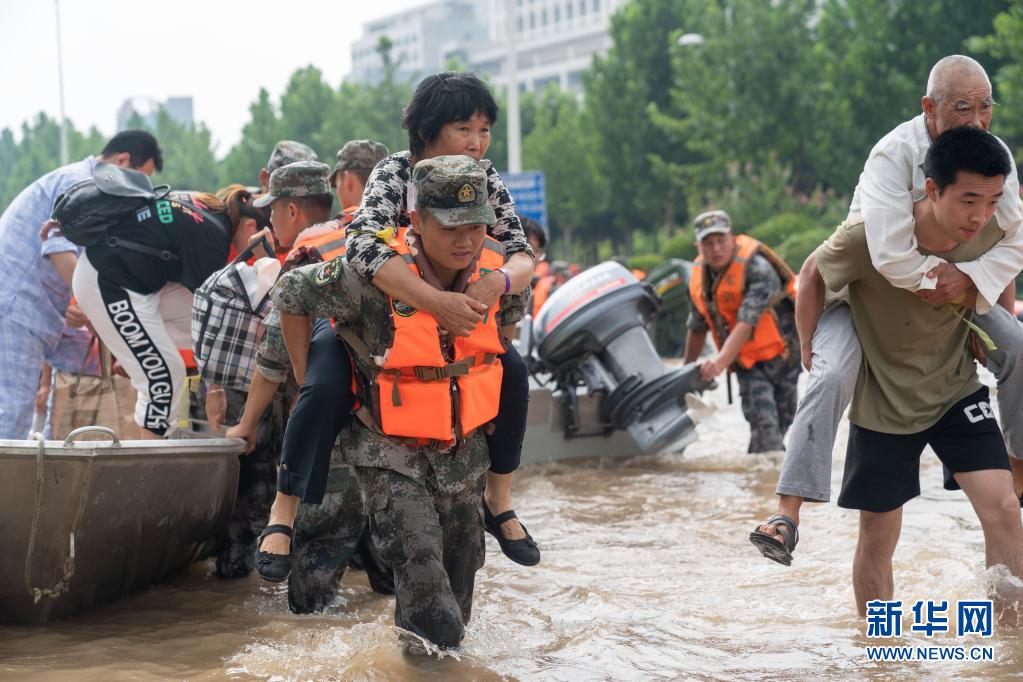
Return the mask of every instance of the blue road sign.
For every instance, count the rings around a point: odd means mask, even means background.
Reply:
[[[502,173],[501,177],[516,204],[516,211],[519,216],[531,218],[537,221],[545,231],[549,232],[546,192],[545,187],[545,177],[543,172],[524,172],[520,173]]]

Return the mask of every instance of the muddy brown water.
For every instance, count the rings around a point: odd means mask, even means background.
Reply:
[[[700,440],[684,453],[617,460],[587,460],[523,469],[516,479],[517,509],[541,544],[545,556],[539,567],[524,568],[507,561],[489,536],[487,563],[478,576],[474,611],[461,652],[441,658],[405,657],[392,629],[392,599],[370,593],[363,573],[348,574],[335,605],[322,615],[301,617],[288,614],[284,588],[251,578],[228,582],[209,577],[209,564],[196,564],[164,584],[82,617],[43,628],[0,627],[0,678],[15,680],[434,680],[861,679],[1023,679],[1023,634],[997,630],[990,640],[956,639],[954,632],[927,638],[915,633],[889,643],[918,646],[985,645],[993,647],[994,661],[876,663],[867,661],[865,628],[854,609],[850,570],[857,529],[857,515],[829,504],[804,507],[801,542],[791,569],[763,560],[746,539],[755,522],[772,512],[779,459],[744,455],[748,432],[737,405],[727,406],[721,390],[712,398],[722,408],[700,427]],[[965,496],[941,490],[941,467],[929,452],[923,467],[923,495],[906,507],[903,535],[895,559],[896,596],[904,601],[978,599],[986,594],[982,534]],[[847,429],[843,426],[836,451],[833,491],[838,492]]]

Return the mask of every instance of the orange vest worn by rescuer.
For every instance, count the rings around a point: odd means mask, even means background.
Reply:
[[[535,319],[538,315],[539,311],[548,298],[555,283],[555,277],[552,275],[544,275],[538,281],[533,289],[532,302],[532,313]]]
[[[442,348],[438,321],[430,314],[390,297],[394,335],[383,366],[379,366],[370,359],[362,364],[375,369],[373,377],[362,377],[357,395],[367,396],[373,423],[366,425],[389,436],[409,440],[410,445],[449,445],[491,421],[498,414],[503,368],[496,356],[505,352],[499,333],[496,305],[490,308],[484,319],[468,337],[453,336],[450,344],[453,357],[446,358]],[[505,262],[503,246],[487,236],[469,282],[474,281],[491,271],[501,268]],[[400,230],[391,245],[416,275],[421,276],[404,238],[404,230]],[[354,351],[364,357],[368,350],[363,342],[353,343],[351,331],[339,328],[340,334]],[[365,423],[365,409],[356,412]]]
[[[773,306],[785,298],[795,301],[795,274],[774,251],[748,235],[737,235],[733,260],[714,282],[711,296],[718,315],[725,321],[726,329],[719,329],[709,308],[706,287],[706,272],[708,267],[703,262],[702,257],[698,257],[690,275],[690,297],[694,307],[707,322],[720,349],[728,335],[736,326],[738,311],[743,300],[746,268],[749,259],[756,254],[764,256],[774,267],[782,281],[782,290],[779,295],[770,301],[755,328],[752,337],[741,347],[737,362],[742,367],[748,369],[758,362],[769,360],[784,354],[787,349],[786,340],[780,335]]]
[[[350,207],[343,210],[341,219],[329,221],[321,225],[311,227],[299,234],[288,255],[289,259],[299,248],[304,247],[308,250],[314,247],[322,258],[323,262],[327,262],[336,257],[344,255],[346,251],[346,240],[345,227],[351,223],[357,207]]]

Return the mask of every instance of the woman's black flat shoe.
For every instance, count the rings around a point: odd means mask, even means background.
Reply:
[[[274,524],[267,527],[260,535],[257,542],[257,551],[256,555],[257,571],[263,579],[272,582],[282,582],[290,576],[291,568],[291,553],[283,555],[258,550],[266,536],[279,533],[293,539],[293,529],[287,525],[279,524]]]
[[[485,501],[483,503],[485,529],[496,538],[504,554],[513,561],[525,566],[533,566],[539,563],[541,556],[537,545],[527,531],[525,526],[521,524],[526,537],[522,539],[506,539],[501,530],[501,524],[511,519],[518,518],[513,509],[494,516],[490,511]]]

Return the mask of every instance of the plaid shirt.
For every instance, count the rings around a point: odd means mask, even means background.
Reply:
[[[217,384],[242,391],[248,390],[256,363],[257,350],[264,333],[263,321],[273,306],[267,294],[256,309],[252,309],[235,266],[230,266],[211,275],[195,292],[192,314],[192,336],[194,357],[203,380],[209,385]]]

